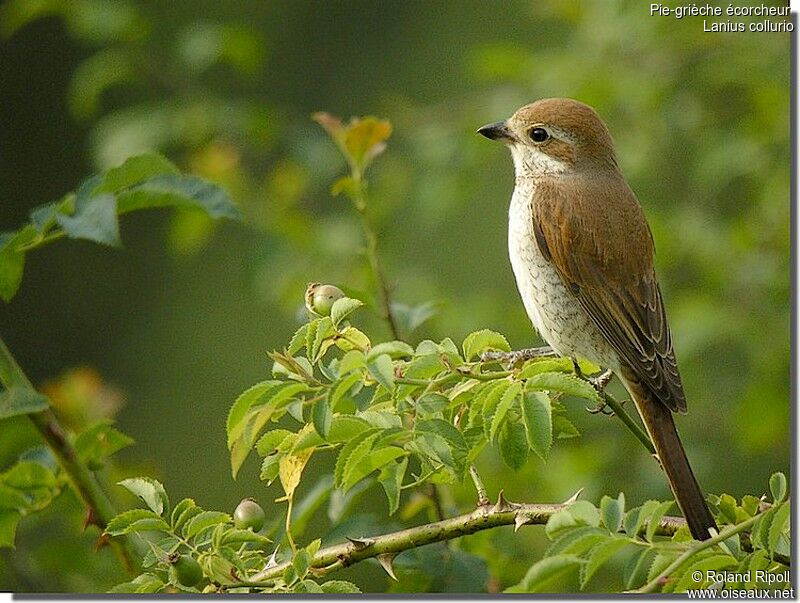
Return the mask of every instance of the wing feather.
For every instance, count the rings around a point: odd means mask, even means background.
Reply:
[[[669,409],[679,412],[686,411],[686,400],[678,370],[661,292],[654,272],[652,236],[639,203],[621,175],[563,178],[558,181],[544,180],[537,185],[533,201],[534,234],[541,252],[554,266],[562,280],[619,356]]]

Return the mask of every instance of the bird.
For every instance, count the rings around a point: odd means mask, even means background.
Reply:
[[[508,119],[480,127],[476,132],[509,147],[515,170],[515,184],[509,207],[508,249],[515,280],[529,319],[546,343],[560,356],[587,359],[613,372],[626,387],[651,440],[675,498],[695,540],[706,540],[718,529],[690,465],[672,415],[687,412],[686,398],[677,364],[665,307],[654,266],[654,239],[640,203],[621,172],[610,131],[593,107],[569,98],[545,98],[521,107]]]

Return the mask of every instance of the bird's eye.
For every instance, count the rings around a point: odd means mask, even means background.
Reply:
[[[535,127],[530,131],[529,135],[532,141],[538,143],[542,143],[549,139],[550,135],[546,129],[541,127]]]

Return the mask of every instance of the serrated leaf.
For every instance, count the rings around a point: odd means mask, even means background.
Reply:
[[[574,517],[567,509],[563,509],[552,514],[545,525],[545,533],[551,540],[555,538],[557,534],[563,530],[579,525],[578,521]]]
[[[608,540],[609,536],[601,530],[595,527],[589,526],[582,526],[572,529],[563,531],[550,546],[545,553],[544,557],[549,557],[562,554],[568,554],[581,555],[600,542]]]
[[[198,508],[194,500],[190,498],[184,498],[175,505],[171,513],[170,523],[174,531],[179,531],[183,524],[189,518],[184,516],[186,512],[193,508]]]
[[[778,503],[783,501],[786,495],[787,489],[787,480],[785,475],[781,472],[777,472],[772,474],[769,480],[769,487],[774,502]]]
[[[388,354],[381,354],[376,357],[367,363],[367,368],[369,372],[375,379],[379,383],[386,389],[392,393],[395,383],[394,367],[391,359]]]
[[[305,323],[295,331],[286,350],[292,356],[296,354],[306,345],[306,337],[309,326],[309,324]]]
[[[231,523],[231,517],[226,513],[215,511],[203,511],[190,519],[185,525],[183,529],[183,535],[187,538],[191,538],[200,534],[204,531],[214,526],[225,523]]]
[[[378,479],[385,492],[388,502],[388,515],[391,516],[398,509],[399,505],[402,484],[408,464],[408,457],[402,457],[399,462],[387,464],[382,468]]]
[[[653,549],[646,548],[634,554],[626,565],[624,575],[625,588],[629,590],[644,583],[648,575],[648,570],[651,564],[651,559],[655,554]]]
[[[547,557],[537,562],[530,568],[521,582],[513,587],[509,588],[504,592],[526,592],[530,593],[543,592],[548,592],[548,587],[552,581],[572,571],[581,565],[585,561],[574,555],[560,555],[552,557]]]
[[[543,460],[547,459],[553,441],[552,408],[549,396],[543,392],[526,390],[521,397],[522,417],[528,446]]]
[[[664,516],[673,505],[673,501],[664,501],[657,506],[647,520],[646,539],[650,542],[652,542],[660,525],[660,523]]]
[[[344,474],[344,482],[343,486],[344,490],[348,490],[364,478],[376,470],[381,468],[388,463],[391,463],[397,459],[406,455],[406,453],[403,449],[396,446],[388,446],[380,449],[373,448],[359,457],[355,454],[351,455],[348,461],[348,465],[345,469]]]
[[[239,395],[229,411],[226,424],[226,428],[229,450],[232,446],[233,442],[240,438],[245,428],[248,412],[253,405],[261,401],[262,397],[266,395],[269,391],[277,387],[281,384],[279,381],[272,380],[264,381],[252,386]]]
[[[345,297],[335,301],[332,306],[330,316],[333,325],[338,328],[342,322],[348,318],[354,311],[364,305],[364,304],[361,300]]]
[[[424,417],[440,413],[442,411],[450,404],[449,398],[439,393],[428,393],[418,398],[414,404],[419,415]]]
[[[624,512],[624,496],[621,492],[619,498],[613,499],[608,496],[603,496],[600,503],[600,509],[601,521],[611,533],[616,533],[621,529]]]
[[[778,546],[783,533],[788,532],[788,528],[790,517],[790,505],[786,503],[782,503],[775,513],[768,532],[768,551],[773,554]]]
[[[698,589],[708,585],[709,581],[706,580],[707,572],[711,571],[715,572],[732,567],[737,566],[737,560],[733,557],[729,555],[714,555],[706,557],[688,565],[684,571],[680,579],[674,584],[673,592],[684,592],[690,589]],[[694,580],[698,571],[703,577],[700,581]]]
[[[533,389],[543,391],[556,392],[571,395],[598,403],[601,401],[599,394],[591,384],[573,375],[556,372],[549,372],[547,373],[542,373],[531,376],[526,382],[526,389]]]
[[[587,563],[581,569],[581,588],[583,589],[600,567],[606,563],[617,553],[630,542],[624,538],[617,537],[603,541],[593,547],[587,557]]]
[[[329,340],[334,336],[336,332],[330,317],[326,316],[316,321],[316,328],[313,332],[313,339],[307,336],[307,342],[311,344],[306,349],[308,359],[312,364],[317,362],[322,356],[329,346],[333,342]],[[308,333],[311,334],[310,328]]]
[[[649,518],[659,505],[659,502],[654,500],[648,500],[641,506],[630,510],[626,514],[623,520],[623,528],[629,537],[635,538],[639,533],[646,520]]]
[[[295,437],[294,433],[285,429],[272,429],[262,435],[256,444],[256,449],[259,455],[263,457],[271,454],[278,449],[282,442],[288,437]]]
[[[49,403],[47,398],[30,387],[17,385],[14,385],[9,388],[0,392],[0,419],[5,419],[10,417],[40,412],[48,408]],[[0,254],[0,262],[3,258]]]
[[[515,381],[511,385],[503,394],[498,403],[492,416],[490,431],[489,436],[490,441],[494,441],[496,433],[503,422],[508,412],[522,391],[521,383]]]
[[[506,422],[500,432],[498,443],[502,458],[505,464],[516,471],[522,468],[527,460],[528,452],[528,445],[526,439],[524,427],[518,423],[512,423]]]
[[[169,511],[169,500],[162,484],[156,480],[148,477],[138,477],[123,480],[117,483],[142,500],[151,510],[159,515]]]
[[[510,352],[511,348],[506,339],[502,334],[487,329],[483,329],[469,334],[465,339],[462,345],[465,360],[470,361],[474,358],[478,357],[483,353],[490,350]]]
[[[390,341],[377,344],[367,353],[367,361],[369,361],[381,354],[386,354],[393,359],[407,358],[414,355],[414,349],[406,343],[401,341]]]
[[[441,438],[445,443],[447,447],[447,454],[442,455],[435,443],[436,442],[429,442],[435,450],[440,461],[452,467],[460,473],[465,469],[466,459],[468,448],[463,436],[457,428],[443,419],[434,418],[432,419],[418,421],[415,427],[415,431],[420,434],[429,433]]]
[[[110,520],[105,528],[105,532],[113,536],[116,536],[133,532],[150,531],[160,531],[168,534],[170,528],[164,520],[157,514],[153,511],[146,509],[132,509],[121,513]]]
[[[331,594],[360,594],[362,591],[354,584],[350,582],[339,580],[331,580],[325,582],[320,585],[324,593]]]
[[[330,432],[333,415],[330,403],[328,397],[326,396],[314,403],[312,413],[312,417],[314,428],[319,435],[323,438],[327,438]]]
[[[14,297],[20,286],[23,274],[25,261],[25,252],[19,248],[31,242],[39,235],[34,225],[27,225],[15,232],[0,233],[0,296],[6,303]]]
[[[345,442],[349,442],[361,433],[370,429],[370,424],[365,420],[360,417],[349,415],[341,415],[333,417],[331,428],[328,439],[329,442],[334,442],[338,443]]]
[[[299,453],[282,456],[279,460],[279,476],[282,486],[287,497],[291,498],[300,482],[302,473],[309,459],[313,452],[313,449],[308,449]]]
[[[577,522],[585,524],[594,527],[598,527],[600,524],[600,514],[598,508],[588,501],[578,500],[572,503],[571,503],[567,510]]]
[[[117,584],[108,591],[111,594],[150,594],[158,592],[164,587],[164,583],[156,576],[150,573],[146,573],[138,576],[132,581]]]

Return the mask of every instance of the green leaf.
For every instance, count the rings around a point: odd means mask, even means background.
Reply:
[[[414,355],[414,349],[406,343],[401,341],[391,341],[377,344],[369,351],[366,357],[368,362],[381,354],[387,354],[391,359],[407,358]]]
[[[109,456],[124,448],[133,444],[135,440],[113,427],[110,420],[101,420],[84,431],[75,439],[74,446],[80,460],[85,463],[92,465],[96,465]]]
[[[168,533],[170,528],[167,524],[159,515],[152,511],[147,509],[132,509],[121,513],[110,520],[105,528],[105,532],[113,536],[116,536],[132,532],[151,531],[157,531]]]
[[[306,337],[309,327],[309,323],[305,323],[299,328],[294,333],[287,348],[287,352],[291,355],[294,355],[302,349],[306,344]]]
[[[427,420],[418,421],[415,427],[415,431],[419,434],[432,434],[444,440],[447,450],[447,454],[441,454],[442,452],[436,444],[435,439],[427,441],[437,453],[440,461],[454,468],[459,474],[465,469],[466,461],[466,457],[468,450],[466,442],[460,431],[450,423],[442,419],[435,418]]]
[[[378,436],[381,430],[379,429],[368,429],[356,435],[350,440],[345,445],[339,453],[334,469],[334,482],[337,488],[342,488],[344,484],[346,476],[346,470],[350,461],[350,457],[354,454],[359,458],[366,451],[370,450],[375,440]]]
[[[653,513],[659,505],[659,502],[654,500],[648,500],[640,507],[632,509],[626,513],[623,522],[623,528],[625,532],[629,537],[634,538],[638,535],[644,523]]]
[[[571,395],[598,403],[600,402],[600,396],[593,386],[587,382],[573,375],[556,372],[551,372],[533,375],[526,382],[526,389],[528,388]]]
[[[548,557],[536,562],[528,571],[522,581],[518,584],[506,590],[507,593],[525,593],[548,592],[548,588],[553,581],[565,575],[581,565],[585,561],[574,555],[557,555],[559,556]]]
[[[362,418],[350,415],[334,416],[331,425],[329,436],[327,440],[334,443],[349,442],[358,435],[370,429],[370,424]]]
[[[13,547],[14,545],[17,526],[21,518],[21,514],[17,511],[11,510],[0,510],[0,548],[7,547]]]
[[[90,197],[83,196],[79,193],[75,203],[75,211],[71,216],[56,214],[56,220],[68,237],[76,239],[84,239],[111,246],[117,247],[121,245],[118,218],[117,200],[112,194],[102,194]]]
[[[256,444],[256,450],[261,457],[269,455],[278,450],[282,442],[288,437],[293,437],[297,434],[285,429],[273,429],[263,434]]]
[[[339,580],[331,580],[325,582],[320,585],[324,593],[331,594],[360,594],[362,591],[354,584],[350,582]]]
[[[502,379],[477,391],[474,399],[472,405],[480,403],[480,412],[482,417],[485,435],[489,440],[490,429],[495,412],[499,405],[500,401],[508,390],[512,387],[512,382],[506,379]],[[473,416],[470,416],[471,421]]]
[[[198,535],[207,529],[218,524],[227,523],[231,522],[231,517],[226,513],[215,511],[203,511],[188,521],[183,530],[183,534],[187,539]]]
[[[226,429],[229,449],[231,448],[234,441],[241,437],[245,427],[248,412],[252,406],[260,401],[271,390],[279,386],[282,382],[271,380],[267,380],[252,386],[239,395],[230,410],[227,418]]]
[[[778,503],[783,501],[786,495],[787,489],[787,480],[785,475],[781,472],[777,472],[772,474],[769,480],[769,487],[774,502]]]
[[[176,504],[172,511],[170,521],[172,527],[175,532],[179,532],[181,527],[194,515],[202,511],[196,504],[194,500],[190,498],[185,498]],[[192,512],[196,509],[196,513]]]
[[[542,392],[526,390],[521,398],[523,423],[528,444],[530,448],[543,460],[547,459],[553,441],[552,408],[549,396]]]
[[[31,225],[27,225],[15,232],[5,233],[0,234],[0,296],[7,302],[11,300],[18,290],[23,276],[25,257],[25,251],[20,250],[19,248],[32,242],[38,235],[36,228]]]
[[[357,309],[365,304],[360,300],[346,297],[337,300],[332,304],[330,317],[334,326],[338,328],[340,324],[350,316]]]
[[[345,469],[344,485],[344,489],[348,490],[361,480],[374,471],[381,468],[385,465],[407,454],[403,449],[396,446],[389,446],[377,449],[373,448],[358,459],[355,454],[350,457],[348,465]]]
[[[417,399],[414,404],[416,408],[417,412],[420,416],[428,416],[437,414],[444,410],[450,403],[450,399],[442,394],[436,393],[428,393]]]
[[[608,535],[603,531],[595,527],[589,526],[581,526],[573,529],[563,531],[550,546],[545,553],[544,557],[551,557],[556,555],[565,554],[581,555],[600,542],[608,540]]]
[[[382,468],[378,479],[385,492],[388,502],[389,508],[388,512],[389,516],[393,515],[399,506],[402,482],[404,478],[408,463],[408,456],[401,458],[399,462],[387,464]]]
[[[769,527],[768,536],[768,551],[773,554],[778,547],[781,537],[788,531],[790,515],[790,505],[786,503],[782,503],[779,508],[775,511],[774,517]]]
[[[653,549],[649,548],[645,548],[640,551],[635,553],[626,566],[624,572],[625,584],[625,588],[629,590],[644,583],[648,575],[648,570],[651,566],[651,560],[655,554]]]
[[[652,542],[660,525],[661,520],[673,505],[673,501],[664,501],[658,505],[647,520],[646,539],[650,542]]]
[[[184,207],[201,209],[212,218],[242,219],[241,213],[224,190],[218,186],[195,176],[187,176],[176,174],[167,174],[153,177],[123,191],[117,193],[119,214],[146,208],[165,207]]]
[[[685,570],[682,576],[674,586],[673,592],[684,592],[690,589],[699,589],[711,583],[706,580],[707,572],[711,571],[715,572],[732,567],[736,566],[738,563],[736,559],[729,555],[718,554],[703,558],[689,565]],[[703,578],[699,581],[695,580],[698,572]]]
[[[508,411],[522,391],[522,387],[520,383],[515,381],[502,395],[493,414],[491,424],[489,436],[490,441],[494,441],[497,431],[504,420]]]
[[[140,477],[122,480],[117,484],[122,486],[142,500],[151,510],[159,515],[163,514],[169,510],[169,501],[162,484],[156,480],[148,477]]]
[[[518,423],[510,423],[506,422],[501,430],[498,443],[503,461],[511,468],[516,471],[523,467],[527,459],[528,453],[528,445],[526,439],[524,427]]]
[[[381,354],[376,357],[367,363],[367,368],[369,372],[375,379],[379,383],[386,389],[392,393],[395,383],[394,367],[391,359],[388,354]]]
[[[138,575],[133,581],[118,584],[108,591],[111,594],[123,594],[127,593],[142,594],[150,594],[158,592],[164,587],[164,583],[156,576],[149,573]]]
[[[317,362],[327,349],[332,342],[331,339],[336,333],[330,317],[326,316],[315,321],[316,329],[309,328],[307,335],[307,345],[306,354],[308,359],[312,364]]]
[[[156,176],[171,174],[178,175],[179,171],[176,166],[163,156],[157,153],[150,152],[130,157],[120,165],[105,172],[101,180],[91,192],[92,196],[101,193],[115,193]]]
[[[486,329],[468,334],[462,345],[465,360],[469,361],[480,356],[483,353],[490,350],[509,352],[511,348],[508,342],[504,336],[496,332]]]
[[[612,534],[617,532],[621,529],[625,508],[625,503],[624,494],[621,492],[617,499],[613,499],[608,496],[603,496],[600,503],[600,513],[602,522]]]
[[[39,412],[48,408],[49,403],[47,398],[33,389],[26,386],[16,385],[0,392],[0,419]],[[2,258],[0,255],[0,262]]]
[[[579,500],[571,503],[567,510],[572,517],[579,523],[585,524],[589,526],[596,527],[600,526],[600,517],[599,510],[590,501]]]
[[[23,490],[31,490],[37,488],[54,488],[56,485],[56,478],[52,470],[43,464],[33,460],[20,460],[3,474],[3,480],[6,485]]]
[[[299,549],[292,559],[292,565],[298,578],[302,579],[307,575],[311,560],[311,557],[305,549]]]
[[[627,539],[619,537],[605,540],[593,547],[587,556],[587,563],[581,569],[581,588],[583,589],[599,568],[606,563],[617,553],[629,543]]]
[[[312,414],[313,424],[316,431],[322,438],[327,438],[330,432],[333,415],[328,397],[326,396],[314,403]]]

